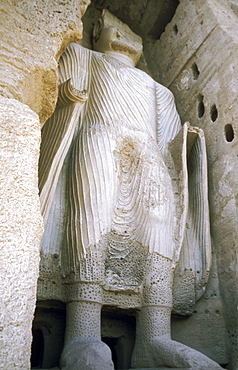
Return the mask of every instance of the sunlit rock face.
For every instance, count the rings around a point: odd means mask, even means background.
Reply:
[[[176,274],[181,298],[176,310],[184,312],[187,305],[191,308],[204,293],[210,270],[211,259],[205,142],[202,130],[191,127],[187,122],[182,126],[170,91],[135,66],[142,52],[142,40],[110,12],[104,9],[93,30],[93,51],[78,44],[71,43],[59,60],[59,98],[57,107],[53,115],[43,126],[39,174],[40,196],[46,231],[42,243],[42,253],[46,257],[56,252],[61,255],[60,269],[65,287],[66,317],[65,345],[61,360],[63,368],[75,366],[82,361],[80,354],[86,344],[93,351],[99,346],[101,336],[100,313],[103,306],[108,305],[120,309],[138,309],[135,345],[131,359],[133,367],[153,367],[166,364],[162,357],[155,360],[152,353],[163,349],[166,358],[167,345],[155,341],[157,337],[166,336],[170,340],[170,318],[172,306],[172,284],[175,267],[180,272]],[[191,349],[187,363],[193,365],[196,354]],[[205,357],[208,365],[220,367]],[[185,277],[184,270],[189,270],[190,277]],[[178,366],[177,360],[171,360],[174,366]],[[120,292],[117,303],[112,303]],[[105,357],[105,369],[109,366]]]
[[[189,121],[192,126],[202,128],[205,134],[208,163],[209,206],[213,260],[209,281],[201,298],[195,305],[194,279],[202,270],[191,267],[195,274],[183,265],[177,268],[173,292],[172,339],[193,347],[221,364],[229,364],[231,369],[237,368],[237,227],[236,196],[237,192],[236,167],[237,126],[236,121],[237,72],[236,55],[237,3],[233,0],[223,3],[215,0],[189,1],[150,0],[126,1],[92,1],[83,19],[84,27],[83,41],[81,18],[88,4],[84,1],[54,1],[48,4],[38,1],[2,2],[3,16],[2,20],[1,95],[7,99],[2,101],[1,109],[2,125],[2,188],[3,210],[1,223],[3,238],[1,251],[3,264],[3,322],[1,359],[4,369],[30,368],[31,324],[34,310],[39,257],[40,241],[43,232],[39,204],[37,182],[37,170],[40,140],[40,128],[55,110],[58,93],[57,61],[69,42],[79,42],[88,49],[92,49],[92,30],[103,8],[109,10],[143,39],[143,53],[137,67],[146,72],[156,81],[169,88],[174,94],[177,108],[182,122]],[[51,220],[59,214],[63,215],[54,229],[48,224],[44,235],[51,235],[52,244],[43,242],[40,277],[38,281],[38,307],[34,324],[34,345],[42,350],[40,356],[33,354],[32,364],[46,368],[57,366],[62,349],[65,330],[65,301],[78,300],[86,290],[68,289],[66,284],[62,284],[59,247],[65,235],[64,190],[68,177],[66,172],[62,172],[55,194],[57,200],[51,211]],[[112,351],[114,363],[119,368],[129,368],[135,339],[135,307],[140,307],[141,302],[138,294],[116,292],[111,288],[140,284],[145,275],[138,267],[147,256],[148,250],[140,246],[139,252],[132,253],[134,265],[128,257],[128,264],[117,263],[107,254],[102,257],[106,260],[106,272],[103,287],[103,302],[109,302],[103,307],[101,335]],[[126,236],[120,243],[116,234],[110,234],[111,252],[117,244],[117,253],[124,254],[128,245]],[[122,152],[124,170],[132,153],[127,147]],[[99,293],[93,284],[90,288],[94,297]],[[69,166],[69,156],[65,159],[64,167]],[[124,309],[114,308],[123,301]],[[129,267],[134,272],[130,276],[127,272]],[[197,261],[190,257],[190,262]],[[123,272],[122,276],[115,269]]]
[[[31,328],[35,308],[37,280],[39,273],[39,261],[40,243],[43,232],[43,224],[40,209],[38,183],[38,165],[41,136],[41,126],[54,110],[57,97],[57,59],[69,42],[79,40],[82,35],[82,27],[81,18],[86,7],[86,2],[76,1],[65,2],[59,1],[48,2],[16,1],[1,1],[1,52],[0,115],[1,137],[1,270],[1,339],[1,367],[5,369],[30,369],[30,364],[32,333]]]

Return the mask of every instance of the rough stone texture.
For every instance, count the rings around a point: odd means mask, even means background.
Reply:
[[[32,366],[36,367],[40,365],[42,368],[49,369],[58,366],[61,353],[62,353],[64,340],[65,320],[65,306],[63,303],[52,300],[49,301],[46,300],[39,302],[38,301],[35,313],[35,319],[33,325],[33,333],[34,341],[32,347]],[[42,342],[41,338],[44,338],[44,351],[42,351]]]
[[[154,357],[159,364],[160,360],[162,364],[169,367],[186,368],[186,367],[195,370],[201,370],[205,369],[210,370],[222,369],[218,364],[210,359],[199,352],[184,345],[168,338],[164,337],[159,337],[155,339],[153,344],[154,354],[150,357]]]
[[[1,277],[0,291],[1,301],[1,356],[0,369],[25,369],[29,368],[31,344],[31,326],[35,307],[36,287],[39,265],[39,246],[43,228],[39,204],[37,184],[37,166],[40,142],[39,117],[25,105],[15,100],[1,97],[0,102],[1,148],[0,152],[1,162],[1,178],[0,182],[1,210],[0,219],[1,239],[0,243]]]
[[[192,347],[213,359],[220,364],[224,364],[228,362],[228,348],[229,340],[225,320],[225,312],[224,303],[221,298],[217,273],[215,264],[214,264],[211,272],[211,276],[204,296],[193,308],[192,316],[184,317],[172,316],[172,326],[171,324],[172,331],[171,335],[173,339]]]
[[[31,335],[31,329],[36,297],[36,286],[39,268],[39,255],[40,241],[43,231],[39,205],[38,190],[38,163],[40,139],[40,126],[53,112],[57,96],[57,59],[69,42],[79,40],[82,35],[82,28],[81,17],[84,12],[87,1],[27,1],[3,0],[0,5],[1,11],[1,53],[0,57],[1,73],[0,93],[1,99],[1,195],[2,202],[1,217],[1,332],[0,344],[1,348],[0,369],[29,369],[30,365]]]
[[[138,0],[134,2],[101,0],[95,3],[98,9],[106,7],[131,27],[144,38],[146,60],[153,77],[167,86],[173,91],[181,118],[204,129],[206,135],[209,165],[211,219],[214,257],[218,263],[205,296],[196,306],[193,314],[190,318],[174,319],[172,325],[172,334],[175,339],[190,345],[221,363],[229,362],[231,370],[238,367],[237,351],[237,257],[237,218],[236,203],[237,183],[235,175],[237,167],[236,159],[237,131],[237,21],[235,17],[238,13],[236,1],[210,0],[193,1],[181,0],[174,17],[159,41],[154,40],[161,35],[161,30],[157,31],[161,19],[160,14],[169,7],[169,1],[147,0]],[[80,38],[81,28],[78,2],[56,1],[12,1],[3,0],[0,5],[3,10],[1,22],[2,55],[1,92],[5,97],[14,98],[26,103],[41,116],[42,123],[53,111],[57,93],[56,59],[69,41],[75,41]],[[5,312],[1,319],[7,326],[7,333],[3,330],[5,343],[0,343],[2,351],[0,368],[8,369],[21,368],[18,360],[13,357],[24,352],[22,368],[28,368],[29,356],[30,326],[33,310],[33,301],[29,304],[28,323],[22,323],[27,303],[19,315],[22,300],[31,300],[35,293],[33,286],[31,295],[24,297],[22,291],[29,285],[26,281],[27,275],[23,267],[22,281],[16,273],[20,268],[20,251],[26,258],[29,248],[23,253],[26,244],[24,238],[39,238],[41,233],[41,222],[38,211],[38,226],[32,226],[32,203],[22,215],[21,208],[25,198],[21,195],[11,208],[11,200],[19,194],[4,185],[8,178],[3,177],[3,185],[4,213],[4,220],[1,224],[4,235],[4,247],[1,251],[4,256],[4,278],[1,313]],[[52,255],[49,261],[42,261],[45,277],[39,296],[43,298],[54,297],[61,300],[62,293],[58,283],[58,256]],[[28,228],[22,228],[21,238],[17,226],[15,209],[21,209],[17,217],[30,217],[30,221],[26,218]],[[8,252],[13,239],[18,238],[13,250],[17,251],[18,261],[9,262],[15,257]],[[3,135],[8,143],[12,143],[13,131],[8,132],[4,126]],[[13,174],[13,151],[11,151],[7,172]],[[22,186],[30,190],[35,178],[30,181],[23,180]],[[39,130],[36,131],[34,149],[38,150]],[[23,156],[28,145],[28,140],[18,151]],[[117,297],[108,297],[112,305],[117,303]],[[38,263],[37,250],[31,267]],[[51,282],[50,269],[52,260],[54,275]],[[28,274],[30,285],[37,277]],[[173,14],[178,2],[172,0]],[[28,345],[21,337],[25,331]],[[15,108],[10,123],[15,122]],[[34,171],[27,174],[32,176],[37,164],[34,158]],[[21,142],[19,132],[15,143]],[[29,230],[36,227],[37,231],[33,231],[31,237]],[[4,148],[4,162],[8,152]],[[14,316],[13,325],[7,325]],[[14,217],[5,218],[10,212]],[[35,186],[32,194],[37,194]],[[31,158],[28,152],[25,159]],[[16,165],[20,163],[15,157]],[[216,119],[216,108],[219,115]],[[124,295],[118,292],[118,297]],[[231,9],[227,6],[230,1]],[[13,282],[10,286],[8,279]],[[148,69],[144,60],[144,67]],[[19,321],[14,321],[19,316]]]
[[[103,300],[101,288],[105,270],[107,290],[124,291],[129,295],[131,290],[139,288],[142,298],[138,318],[133,361],[134,367],[156,365],[150,351],[151,344],[156,336],[170,333],[170,317],[172,305],[172,287],[173,263],[176,264],[184,233],[188,197],[184,195],[184,204],[175,205],[172,183],[163,156],[169,155],[167,145],[181,129],[184,134],[176,151],[176,158],[181,151],[190,154],[189,144],[185,146],[187,130],[193,137],[191,155],[187,161],[182,153],[183,176],[193,173],[190,189],[186,191],[187,181],[179,189],[181,194],[196,189],[194,182],[203,184],[207,174],[196,173],[197,162],[194,158],[205,158],[198,154],[201,148],[197,141],[198,132],[185,125],[183,130],[170,92],[134,66],[140,57],[142,48],[141,39],[109,12],[104,11],[100,20],[104,27],[99,35],[95,34],[93,46],[99,53],[86,49],[75,43],[69,45],[59,62],[60,90],[60,102],[54,114],[43,127],[41,153],[39,164],[40,195],[45,224],[50,223],[53,229],[57,228],[56,215],[51,219],[47,210],[54,203],[55,193],[65,157],[69,156],[70,167],[66,167],[68,180],[66,209],[68,205],[66,236],[61,248],[61,264],[63,277],[67,279],[71,294],[66,301],[67,312],[65,342],[66,367],[73,366],[73,360],[69,363],[68,350],[73,355],[70,344],[72,340],[86,338],[101,340],[100,316]],[[203,245],[209,224],[208,213],[201,210],[197,203],[191,210],[191,214],[199,214],[200,218],[192,217],[194,221],[187,229],[193,231],[189,234],[194,237],[194,228],[202,231],[196,235],[198,241],[193,243],[187,235],[186,239],[191,243],[189,251],[197,246],[196,256],[202,254],[200,267],[207,258],[206,273],[210,268],[210,249],[208,240],[205,251]],[[195,193],[203,206],[203,210],[207,210],[207,193],[202,186]],[[73,91],[86,91],[83,108]],[[139,244],[148,249],[148,256],[141,254],[141,258],[136,258],[132,251],[141,253]],[[55,242],[49,232],[49,245]],[[105,262],[103,250],[109,252]],[[196,164],[190,166],[191,156]],[[72,87],[67,83],[72,78]],[[121,269],[120,262],[126,266]],[[72,140],[72,151],[69,146]],[[206,167],[206,162],[200,166]]]
[[[40,0],[35,2],[28,0],[22,0],[18,1],[10,0],[2,0],[0,6],[2,11],[1,16],[1,71],[2,69],[1,78],[0,92],[3,96],[16,99],[26,104],[39,115],[42,125],[53,112],[57,97],[57,59],[69,42],[74,41],[78,41],[82,36],[82,27],[81,18],[86,8],[86,4],[89,4],[89,0],[75,0],[71,1],[63,0],[58,0],[48,1]]]
[[[205,295],[207,308],[203,310],[198,309],[196,315],[201,316],[196,320],[204,323],[201,329],[192,319],[190,330],[200,336],[200,329],[210,337],[210,345],[206,344],[206,350],[212,346],[212,357],[219,358],[219,362],[228,363],[233,370],[238,367],[237,352],[237,271],[237,203],[236,199],[237,189],[236,173],[237,169],[237,95],[237,37],[238,23],[235,15],[229,7],[227,2],[211,0],[193,1],[182,0],[174,17],[159,40],[154,43],[147,43],[146,55],[149,66],[153,72],[156,79],[166,85],[173,91],[182,120],[188,120],[194,125],[203,128],[206,137],[208,158],[211,222],[211,228],[213,245],[214,263],[217,262],[217,271],[213,280],[213,290],[211,286]],[[226,337],[224,318],[224,308],[229,337],[226,350],[220,339]],[[214,314],[214,309],[219,318],[216,322],[217,334],[212,330]],[[216,287],[219,280],[221,298],[217,292]],[[193,346],[192,337],[188,344]],[[187,334],[183,332],[185,343]],[[215,351],[214,343],[219,343]]]
[[[135,319],[130,311],[126,311],[127,315],[123,310],[119,311],[115,309],[110,312],[105,310],[102,313],[102,340],[108,345],[112,344],[112,358],[115,362],[115,368],[122,369],[127,369],[131,367],[131,357],[134,345],[135,335],[135,331],[136,323]]]
[[[97,19],[103,9],[107,9],[125,23],[137,34],[144,38],[147,36],[158,39],[163,32],[166,26],[171,20],[179,3],[179,0],[138,0],[134,1],[120,0],[92,0],[91,4],[83,19],[84,27],[84,39],[92,27],[92,23]]]
[[[79,339],[70,342],[65,346],[60,363],[60,368],[63,370],[76,370],[80,369],[95,370],[113,370],[114,368],[113,363],[111,357],[111,352],[109,348],[106,344],[99,340],[91,340]]]

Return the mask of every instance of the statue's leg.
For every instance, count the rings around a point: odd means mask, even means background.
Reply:
[[[61,356],[60,365],[61,369],[68,370],[99,370],[103,369],[108,370],[113,370],[114,368],[111,357],[111,352],[108,346],[101,341],[101,316],[102,300],[101,288],[100,284],[79,282],[75,284],[69,284],[67,287],[71,296],[71,300],[66,305],[66,326],[64,350]]]
[[[155,361],[152,354],[153,350],[153,343],[157,337],[164,336],[170,338],[170,321],[172,305],[172,280],[173,274],[172,265],[172,261],[160,255],[154,253],[148,255],[145,271],[145,275],[143,287],[142,300],[142,306],[138,314],[136,325],[136,340],[132,358],[132,368],[147,368],[159,366]]]
[[[219,365],[206,356],[199,352],[171,339],[170,334],[170,322],[172,303],[172,281],[173,275],[172,262],[168,259],[159,255],[151,254],[148,257],[145,274],[143,290],[142,307],[138,315],[136,327],[136,341],[132,357],[132,368],[155,368],[159,367],[188,368],[195,370],[207,369],[211,370],[222,369]]]
[[[66,315],[66,325],[64,349],[61,356],[60,367],[65,370],[78,370],[82,369],[93,370],[102,370],[100,369],[110,370],[114,369],[111,357],[111,352],[108,346],[101,341],[101,310],[103,301],[102,292],[102,278],[104,271],[101,265],[104,263],[103,254],[99,249],[87,256],[85,260],[80,264],[81,269],[78,274],[74,275],[75,281],[69,280],[65,285]]]
[[[92,291],[92,290],[96,291],[100,294],[101,287],[95,284],[85,283],[77,283],[78,287],[70,287],[77,292],[78,297],[74,297],[75,300],[70,301],[66,305],[66,323],[65,340],[65,344],[72,340],[80,338],[93,338],[99,340],[101,339],[101,324],[100,320],[101,314],[101,308],[102,306],[101,299],[95,300],[84,300],[86,297],[79,296],[83,293],[89,295]]]

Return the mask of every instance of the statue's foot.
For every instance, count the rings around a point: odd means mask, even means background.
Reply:
[[[215,370],[222,369],[219,365],[208,357],[201,353],[185,345],[170,339],[168,336],[160,336],[152,339],[147,343],[141,341],[142,346],[137,346],[133,352],[132,361],[132,368],[157,368],[161,367],[176,368],[183,368],[197,370],[201,370],[205,369],[210,370]]]
[[[76,339],[72,340],[66,344],[62,353],[60,363],[60,368],[63,370],[114,370],[114,366],[112,361],[110,348],[106,344],[99,340],[87,338],[82,339]]]
[[[201,370],[206,369],[211,370],[222,369],[217,363],[206,356],[200,352],[193,349],[183,344],[173,340],[167,337],[161,336],[154,339],[152,343],[152,348],[153,352],[152,354],[154,359],[157,364],[163,364],[164,366],[178,368],[187,368],[197,370]]]

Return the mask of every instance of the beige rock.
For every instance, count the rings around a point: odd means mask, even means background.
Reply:
[[[219,358],[220,363],[229,363],[234,370],[238,366],[237,351],[237,296],[237,206],[236,200],[237,188],[237,103],[237,62],[237,16],[231,10],[227,2],[211,0],[207,1],[181,1],[172,22],[168,24],[164,33],[158,41],[152,46],[148,47],[146,55],[149,67],[153,72],[153,76],[160,82],[170,87],[176,98],[177,106],[182,118],[203,129],[206,137],[209,174],[209,199],[211,215],[211,224],[214,265],[218,266],[211,286],[205,295],[205,299],[195,310],[197,325],[191,317],[191,330],[188,341],[185,333],[182,329],[185,344],[191,343],[194,331],[199,333],[200,321],[207,340],[203,350],[207,353],[208,348],[213,357]],[[194,346],[202,347],[202,339],[199,334],[194,340]],[[219,330],[213,331],[214,319]],[[235,2],[231,1],[234,12],[237,8]],[[220,293],[216,286],[220,284]],[[216,342],[220,346],[212,346]]]
[[[1,97],[1,116],[0,120],[1,128],[1,199],[2,203],[1,218],[1,356],[1,368],[8,369],[29,369],[32,334],[31,329],[36,297],[36,287],[39,270],[39,258],[40,242],[42,234],[42,220],[39,207],[38,184],[38,167],[40,136],[40,126],[53,112],[58,93],[57,86],[57,59],[69,42],[79,40],[82,35],[82,28],[81,17],[87,5],[85,1],[72,1],[68,2],[56,1],[46,3],[42,1],[2,1],[0,5],[1,9],[1,55],[0,59],[1,71],[0,93]]]
[[[40,144],[40,125],[38,116],[25,105],[16,100],[0,97],[1,155],[1,179],[0,183],[1,203],[1,218],[0,222],[1,234],[0,262],[1,270],[1,282],[0,287],[1,305],[1,367],[5,369],[29,369],[31,342],[31,325],[35,308],[36,288],[39,265],[39,247],[43,229],[37,186],[37,166]]]
[[[60,368],[63,370],[77,370],[81,369],[94,370],[113,370],[114,366],[111,357],[111,352],[107,345],[101,341],[79,339],[72,341],[65,346],[61,359],[60,364]]]
[[[206,356],[197,351],[177,342],[165,337],[155,338],[153,345],[154,352],[153,356],[158,364],[160,362],[164,365],[168,366],[169,368],[173,367],[182,368],[187,368],[195,370],[201,370],[206,369],[211,370],[222,369],[217,363],[211,360]]]
[[[237,2],[233,0],[200,0],[182,1],[156,0],[131,2],[122,0],[113,2],[106,1],[108,9],[129,25],[143,37],[145,58],[138,64],[151,73],[154,79],[173,90],[181,119],[205,130],[209,169],[209,197],[211,220],[213,259],[212,276],[202,299],[193,307],[194,301],[183,311],[193,315],[180,318],[172,317],[172,338],[192,346],[222,364],[229,363],[230,369],[236,369],[238,364],[237,351],[237,204],[236,200],[237,188],[237,103]],[[3,164],[1,168],[3,176],[2,188],[3,210],[1,228],[4,237],[1,252],[1,266],[3,273],[1,319],[4,329],[1,333],[1,368],[29,368],[30,329],[34,303],[36,277],[32,271],[38,263],[38,250],[36,246],[42,232],[38,206],[37,196],[36,171],[39,140],[39,125],[33,113],[12,99],[3,103],[4,109],[13,115],[3,119],[10,124],[2,126]],[[68,42],[80,40],[82,28],[81,21],[82,1],[62,1],[42,2],[3,0],[1,4],[1,95],[28,104],[40,117],[42,125],[53,112],[57,97],[57,61]],[[50,228],[54,245],[48,243],[41,262],[38,298],[62,300],[72,296],[76,299],[82,294],[82,290],[64,292],[59,271],[59,246],[62,240],[61,230],[64,222],[63,217],[57,224],[57,231]],[[104,284],[103,301],[115,306],[119,302],[124,307],[139,307],[138,293],[130,292],[126,298],[120,290],[116,295]],[[86,38],[85,46],[90,47],[90,32],[104,2],[95,1],[85,20]],[[193,286],[194,276],[188,272],[180,280],[191,283],[188,290],[191,297],[195,298]],[[51,212],[56,216],[63,209],[59,200],[62,190],[59,186],[56,190],[58,202]],[[107,281],[119,286],[120,276],[109,271]],[[28,168],[21,173],[16,155],[24,157],[22,163]],[[28,131],[34,135],[26,136],[21,122],[24,116],[28,117],[25,122]],[[5,173],[13,177],[17,191],[13,191]],[[184,300],[177,296],[177,307],[184,309]],[[144,253],[132,256],[139,262]],[[30,264],[29,275],[25,268],[28,263],[28,251]],[[17,251],[18,261],[14,260],[12,250]],[[19,135],[14,133],[18,124],[20,128]],[[172,19],[161,36],[163,27]],[[181,289],[182,297],[188,293]],[[20,233],[19,224],[23,225]]]
[[[9,1],[3,0],[0,5],[2,10],[1,17],[1,45],[2,53],[0,61],[2,70],[0,91],[3,96],[17,99],[26,104],[39,115],[42,125],[53,112],[57,98],[57,59],[70,41],[78,41],[82,36],[82,25],[81,18],[84,13],[90,0],[85,0],[61,1],[55,0],[46,4],[42,0],[35,2],[29,1]]]
[[[81,352],[79,340],[83,339],[101,341],[100,314],[102,305],[108,304],[104,292],[124,292],[124,300],[116,304],[117,309],[124,307],[132,292],[140,296],[139,308],[135,345],[132,359],[134,367],[158,365],[151,356],[150,349],[155,337],[166,334],[170,336],[170,316],[172,305],[172,289],[173,269],[181,257],[183,263],[181,268],[191,270],[194,301],[202,297],[207,282],[211,261],[205,144],[202,131],[184,124],[183,129],[170,91],[158,84],[145,73],[134,67],[142,51],[141,39],[130,31],[126,25],[104,10],[94,29],[94,42],[97,52],[86,49],[78,44],[70,44],[59,61],[60,88],[57,109],[43,127],[40,163],[40,196],[46,228],[41,250],[46,254],[49,245],[53,254],[52,230],[59,230],[56,219],[65,219],[65,234],[60,247],[62,273],[67,292],[65,297],[67,314],[64,357],[66,369],[77,365],[77,353]],[[65,205],[58,213],[52,210],[62,194],[56,191],[65,184],[60,203]],[[167,166],[177,174],[173,184]],[[172,155],[174,162],[169,154],[169,142]]]

